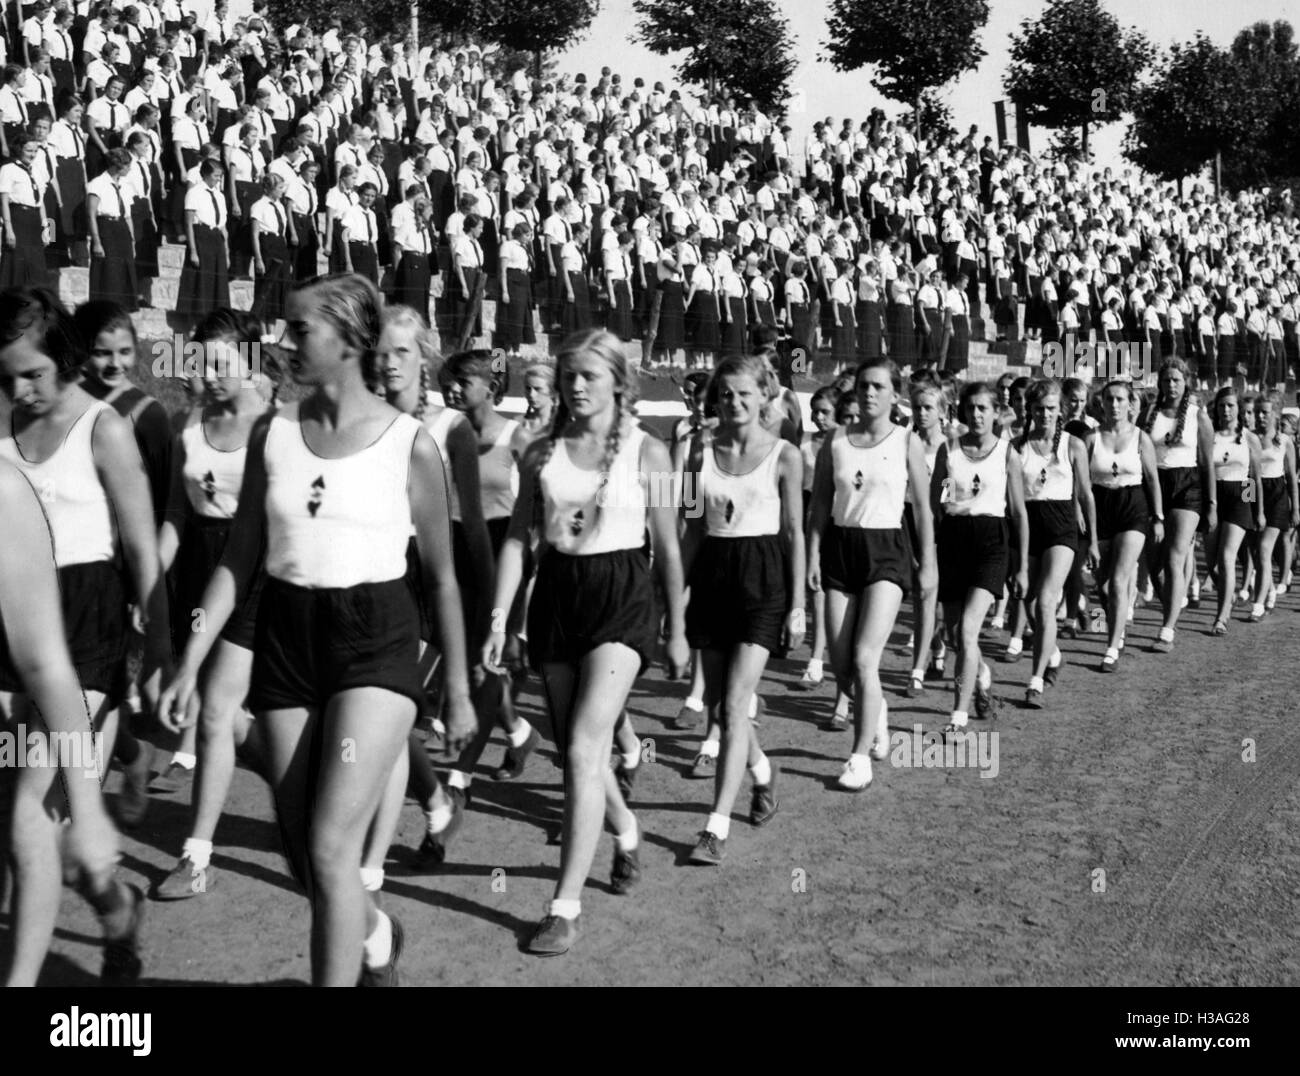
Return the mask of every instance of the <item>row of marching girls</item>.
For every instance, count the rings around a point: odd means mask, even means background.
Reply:
[[[4,542],[21,544],[2,560],[30,567],[22,579],[23,632],[13,630],[15,592],[6,579],[0,602],[8,642],[0,673],[0,705],[9,721],[101,734],[92,756],[102,778],[116,738],[119,708],[127,694],[127,653],[132,623],[144,636],[142,681],[151,697],[170,672],[169,613],[156,542],[156,519],[148,476],[130,419],[81,385],[89,362],[86,335],[52,294],[38,289],[9,289],[0,295],[0,385],[12,406],[8,428],[0,438],[0,459],[22,474],[42,506],[49,527],[38,525],[20,486],[9,479],[14,496]],[[54,778],[53,769],[24,769],[4,795],[9,822],[6,842],[14,874],[15,949],[9,982],[35,983],[54,926],[62,877],[59,860],[61,810],[47,811],[44,804]],[[63,786],[73,817],[71,856],[78,864],[83,889],[100,916],[106,936],[103,977],[106,982],[132,982],[140,973],[139,945],[142,893],[112,879],[114,837],[95,801],[69,772]],[[66,634],[62,649],[51,635],[60,619]],[[43,645],[49,653],[37,663],[32,648]],[[94,835],[79,831],[79,812]]]

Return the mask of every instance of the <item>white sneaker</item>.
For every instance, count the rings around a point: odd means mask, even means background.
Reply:
[[[889,750],[888,712],[887,703],[882,698],[882,706],[876,734],[869,752],[872,759],[882,761],[888,757]]]
[[[870,756],[853,754],[845,765],[837,781],[838,786],[846,791],[857,792],[863,791],[870,785],[873,776]]]
[[[802,683],[812,686],[818,686],[823,682],[824,676],[824,661],[817,659],[810,659],[802,677]]]
[[[1004,617],[994,617],[991,622],[990,625],[991,630],[1000,631],[1004,628]]]
[[[1014,637],[1009,640],[1004,652],[1003,658],[1008,661],[1018,658],[1023,652],[1023,639]]]

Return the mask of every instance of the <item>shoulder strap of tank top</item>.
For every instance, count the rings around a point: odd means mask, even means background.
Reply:
[[[505,422],[494,441],[492,447],[497,448],[509,445],[515,431],[520,423],[512,419]]]

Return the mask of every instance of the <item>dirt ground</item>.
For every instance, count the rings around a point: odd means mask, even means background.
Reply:
[[[560,854],[544,837],[560,810],[559,774],[549,745],[532,759],[522,780],[500,785],[486,776],[503,749],[497,735],[475,780],[475,800],[447,865],[421,876],[408,867],[424,821],[410,802],[390,857],[384,903],[407,928],[401,976],[406,985],[772,985],[883,984],[1294,985],[1299,981],[1300,730],[1294,715],[1300,599],[1288,594],[1263,624],[1250,625],[1240,604],[1227,638],[1211,638],[1208,603],[1185,614],[1173,655],[1148,653],[1158,625],[1154,608],[1139,610],[1118,675],[1100,674],[1101,636],[1065,643],[1067,665],[1043,712],[1021,709],[1029,661],[993,665],[1002,714],[983,730],[999,733],[997,776],[982,779],[976,769],[876,766],[876,780],[860,797],[833,788],[850,736],[820,730],[832,702],[830,684],[808,693],[798,683],[806,653],[769,665],[761,740],[780,772],[780,814],[762,831],[741,820],[749,798],[742,792],[723,867],[689,867],[684,860],[708,812],[709,784],[685,778],[698,735],[669,730],[686,688],[654,671],[638,683],[630,707],[640,734],[654,743],[632,802],[643,826],[643,885],[629,897],[613,896],[607,884],[613,838],[604,837],[584,898],[583,935],[570,955],[550,961],[524,955],[519,948],[551,894]],[[267,789],[256,775],[240,768],[217,837],[218,880],[210,893],[181,903],[148,905],[145,985],[305,983],[308,976],[308,908],[285,873]],[[189,793],[156,796],[144,825],[126,840],[121,875],[146,886],[172,866],[185,834]],[[44,981],[51,985],[89,984],[99,969],[95,922],[80,900],[68,890]],[[922,700],[903,698],[908,657],[896,646],[886,659],[885,677],[894,736],[941,729],[950,706],[949,691],[934,683]],[[521,698],[526,716],[540,720],[534,680]],[[996,654],[1006,635],[985,632]]]

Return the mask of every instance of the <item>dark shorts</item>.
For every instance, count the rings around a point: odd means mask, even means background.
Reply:
[[[939,575],[938,600],[942,603],[963,603],[972,588],[984,589],[998,598],[1006,585],[1010,561],[1009,527],[1005,517],[987,516],[959,516],[945,515],[939,525],[936,544]]]
[[[236,607],[221,634],[221,640],[249,651],[254,650],[257,623],[262,595],[266,586],[267,578],[259,559],[259,566],[244,598]]]
[[[896,584],[905,595],[909,590],[912,567],[911,543],[903,528],[876,529],[860,528],[842,528],[832,523],[827,526],[821,547],[820,560],[823,588],[832,589],[856,596],[875,583],[886,582]]]
[[[639,548],[582,556],[567,555],[548,548],[539,559],[536,584],[528,611],[527,624],[529,663],[539,672],[545,664],[578,664],[587,653],[606,643],[619,643],[639,653],[643,673],[654,655],[659,625],[648,551]]]
[[[1246,499],[1253,489],[1253,482],[1217,481],[1217,513],[1219,525],[1233,524],[1249,532],[1255,530],[1256,506],[1253,501]]]
[[[130,630],[124,579],[116,565],[108,560],[61,567],[57,571],[65,633],[73,664],[82,690],[103,693],[110,707],[115,707],[125,697],[127,644]],[[25,692],[27,687],[21,683],[8,658],[6,645],[6,660],[0,664],[0,691]]]
[[[1284,475],[1273,478],[1263,478],[1262,480],[1266,527],[1272,527],[1284,532],[1290,530],[1291,506],[1287,481]]]
[[[1107,541],[1126,531],[1146,533],[1150,516],[1148,501],[1144,488],[1141,484],[1114,489],[1098,486],[1092,487],[1096,508],[1099,541]]]
[[[1029,523],[1029,555],[1034,558],[1040,557],[1051,547],[1066,547],[1077,554],[1079,542],[1079,533],[1076,504],[1072,500],[1026,500],[1026,507]]]
[[[331,697],[346,690],[364,687],[382,688],[419,702],[423,695],[419,669],[419,614],[406,578],[354,587],[309,589],[268,577],[258,614],[249,705],[254,711],[307,707],[322,709]]]
[[[204,592],[222,558],[232,525],[230,519],[211,519],[191,514],[186,521],[185,537],[177,554],[173,572],[175,585],[171,608],[173,650],[178,657],[182,654],[194,624],[194,611],[201,607]],[[236,606],[221,633],[222,640],[248,650],[253,648],[258,607],[265,578],[259,563],[259,567],[245,599]]]
[[[1162,498],[1162,506],[1166,516],[1172,511],[1179,510],[1202,513],[1202,499],[1200,471],[1195,467],[1157,469]]]
[[[780,650],[782,630],[789,607],[786,556],[781,537],[775,534],[751,537],[707,537],[698,553],[688,582],[690,593],[686,616],[687,639],[692,648],[729,651],[741,642],[760,646],[772,653]]]

